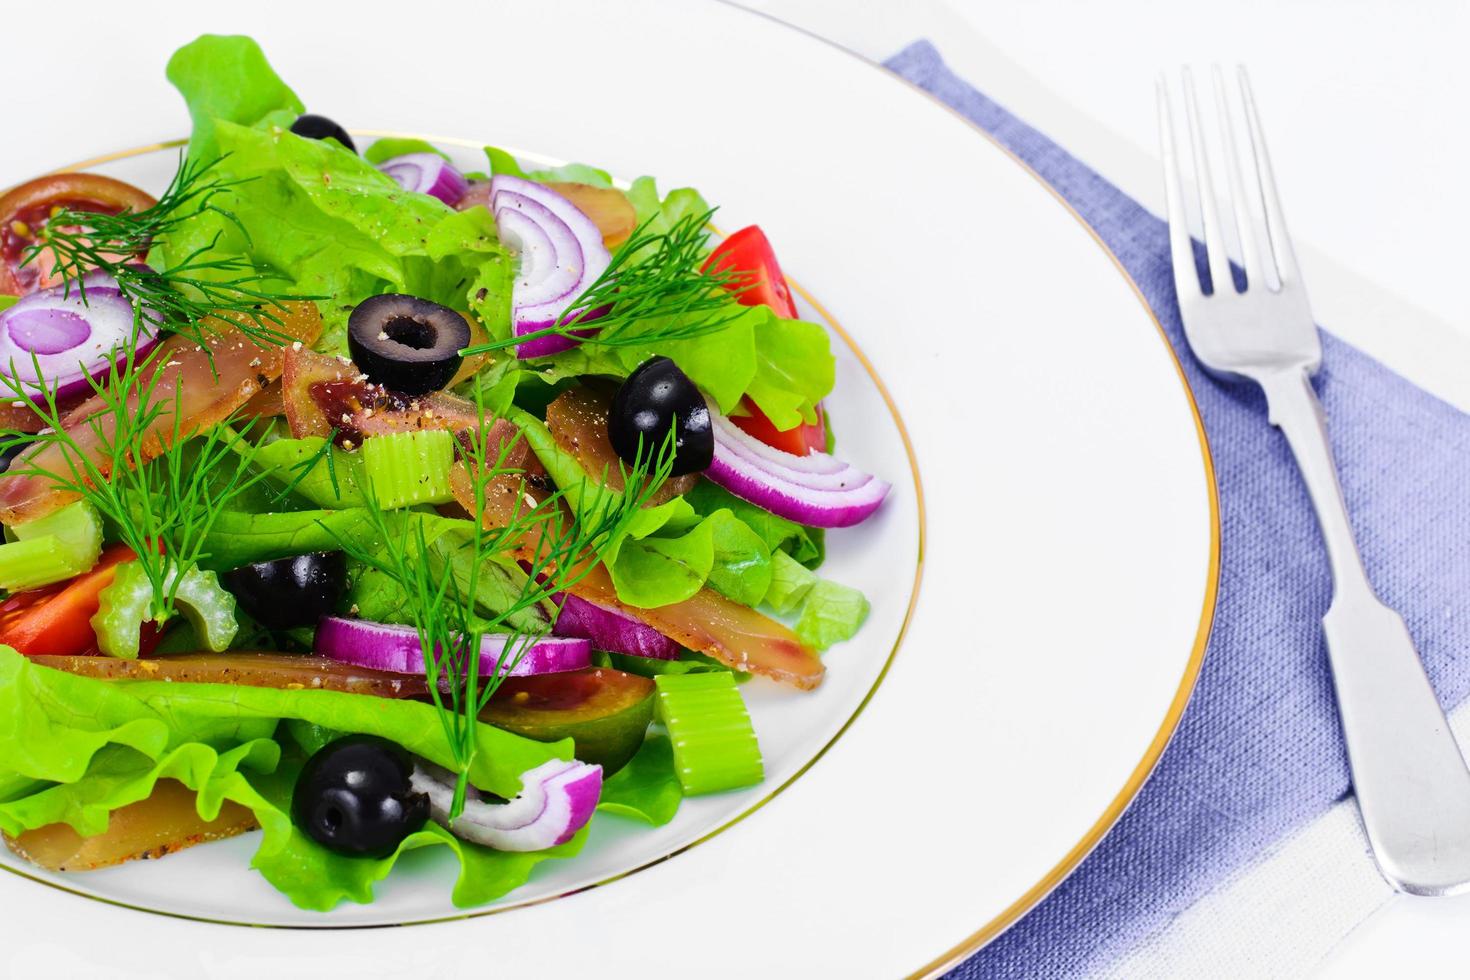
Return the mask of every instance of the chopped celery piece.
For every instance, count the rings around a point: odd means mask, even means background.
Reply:
[[[712,673],[666,674],[654,678],[658,697],[658,715],[667,729],[673,746],[675,768],[686,796],[711,793],[753,785],[763,780],[763,764],[756,735],[733,675],[727,672]]]
[[[85,571],[87,567],[78,567],[74,557],[55,535],[47,535],[42,537],[0,545],[0,587],[10,591],[21,591],[65,580]]]
[[[79,500],[45,517],[4,529],[7,544],[0,545],[0,587],[13,591],[36,587],[68,579],[91,569],[96,563],[100,554],[103,531],[101,517],[93,505],[84,500]]]
[[[102,653],[123,659],[136,659],[139,651],[141,625],[153,619],[154,589],[142,566],[136,560],[119,565],[112,583],[99,593],[99,610],[90,620]],[[170,565],[165,574],[164,590],[172,593],[174,605],[183,615],[207,649],[217,652],[226,650],[238,629],[234,597],[220,586],[216,574],[192,567],[180,577],[177,566]]]
[[[380,507],[386,510],[421,504],[445,503],[453,499],[449,484],[449,475],[454,459],[453,435],[443,429],[378,435],[365,439],[361,451],[365,474]]]
[[[269,473],[292,491],[319,507],[338,509],[363,506],[365,502],[361,490],[362,461],[359,454],[344,451],[334,446],[329,447],[322,437],[310,436],[298,439],[279,439],[262,445],[254,451],[253,462],[256,467]]]

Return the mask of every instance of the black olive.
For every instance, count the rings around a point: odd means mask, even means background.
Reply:
[[[333,612],[346,587],[346,563],[344,554],[339,551],[312,553],[244,566],[222,573],[221,582],[235,596],[246,613],[268,629],[277,630],[316,625],[320,618]]]
[[[411,789],[412,759],[404,748],[386,739],[369,735],[348,735],[327,744],[309,758],[298,777],[292,795],[291,817],[298,828],[328,849],[341,854],[379,858],[389,856],[406,837],[424,826],[431,808],[427,795]]]
[[[0,449],[0,473],[6,471],[17,456],[31,445],[32,441],[27,438],[20,438]]]
[[[470,343],[469,324],[462,315],[446,307],[421,298],[400,294],[384,294],[366,299],[354,308],[348,319],[348,345],[354,363],[372,382],[394,391],[411,395],[419,395],[444,388],[459,369],[462,359],[459,352]]]
[[[619,457],[630,465],[636,465],[642,440],[643,452],[656,459],[666,440],[671,427],[676,425],[676,447],[672,475],[681,475],[706,470],[713,460],[714,439],[708,407],[698,387],[670,358],[659,356],[645,361],[620,386],[612,401],[608,417],[609,438]]]
[[[347,149],[356,154],[357,150],[351,137],[344,128],[330,118],[315,114],[302,114],[291,124],[290,131],[303,137],[320,140],[331,138],[336,140]]]

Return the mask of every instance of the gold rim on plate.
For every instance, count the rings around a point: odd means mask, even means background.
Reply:
[[[1197,683],[1213,625],[1219,584],[1221,527],[1218,484],[1212,454],[1196,400],[1176,351],[1138,284],[1116,254],[1068,200],[1024,160],[964,114],[920,86],[836,42],[762,10],[742,6],[735,0],[718,0],[725,5],[762,18],[782,28],[792,30],[843,55],[901,85],[935,105],[997,149],[1025,171],[1068,212],[1104,252],[1140,302],[1172,360],[1193,416],[1206,479],[1210,520],[1210,541],[1205,593],[1194,643],[1179,684],[1159,728],[1121,790],[1078,842],[1041,879],[995,917],[908,976],[918,978],[940,976],[989,943],[1037,905],[1081,863],[1117,821],[1143,787],[1176,730]]]
[[[834,735],[790,777],[740,813],[692,841],[644,864],[566,891],[534,899],[527,899],[454,915],[383,924],[329,923],[261,925],[253,922],[206,917],[149,908],[82,891],[2,863],[0,868],[20,877],[83,898],[154,915],[228,926],[309,930],[339,930],[385,928],[442,923],[484,917],[550,902],[615,882],[674,858],[730,829],[773,800],[805,774],[848,731],[884,682],[910,625],[916,606],[922,579],[926,534],[926,515],[924,494],[914,445],[896,403],[876,368],[853,337],[809,291],[788,275],[789,286],[809,304],[856,357],[883,400],[900,435],[914,484],[917,513],[916,565],[910,594],[895,642],[870,688]],[[52,173],[75,171],[184,146],[188,140],[176,139],[101,155],[59,168]],[[463,148],[480,149],[484,143],[460,138],[374,130],[351,130],[353,136],[380,138],[411,138]],[[514,156],[556,166],[563,163],[517,149],[507,149]]]

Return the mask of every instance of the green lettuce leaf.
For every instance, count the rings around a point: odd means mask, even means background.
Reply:
[[[671,743],[667,735],[651,731],[638,752],[628,764],[604,783],[598,811],[636,819],[654,826],[662,826],[673,819],[683,799],[683,792],[675,770]]]
[[[205,66],[179,83],[196,121],[195,134],[207,133],[208,149],[224,155],[213,171],[220,180],[237,182],[213,199],[219,209],[193,216],[154,245],[153,259],[167,267],[208,248],[212,259],[241,258],[269,279],[263,284],[291,295],[317,298],[326,325],[318,349],[344,353],[346,316],[359,301],[382,292],[408,292],[476,315],[493,337],[508,332],[512,262],[498,240],[492,216],[482,207],[459,212],[432,197],[403,190],[373,164],[331,142],[303,138],[284,130],[282,119],[270,114],[258,117],[245,108],[219,111],[229,101]],[[244,59],[239,70],[250,77],[238,83],[246,89],[267,87],[269,66]]]
[[[270,124],[286,127],[304,110],[304,104],[273,70],[256,42],[249,37],[206,34],[177,50],[167,63],[166,76],[185,98],[193,125],[188,154],[190,158],[207,160],[219,155],[220,150],[215,140],[215,122],[219,120],[250,126]]]
[[[754,675],[737,671],[707,655],[686,649],[681,652],[678,659],[668,660],[593,650],[592,655],[593,666],[608,667],[646,677],[654,677],[670,674],[678,675],[699,673],[726,672],[734,674],[737,681],[743,683]]]
[[[793,630],[804,644],[818,650],[824,650],[855,635],[865,621],[870,610],[869,602],[859,590],[820,577],[784,552],[773,554],[773,572],[771,586],[763,601],[780,615],[798,614]]]
[[[487,156],[490,172],[494,175],[508,175],[543,182],[576,182],[604,188],[613,187],[612,177],[606,171],[580,163],[570,163],[558,167],[526,171],[510,153],[498,148],[487,145],[484,149]]]
[[[370,545],[377,539],[369,513],[362,508],[267,513],[252,513],[232,510],[220,513],[206,536],[200,565],[207,570],[222,571],[248,564],[312,552],[339,550],[341,538]]]
[[[814,573],[784,552],[777,552],[773,556],[771,585],[763,600],[778,614],[788,615],[797,611],[812,589],[818,578]]]
[[[654,178],[645,176],[635,179],[626,193],[635,210],[636,219],[639,225],[646,225],[649,232],[664,233],[670,230],[682,217],[703,215],[711,209],[700,193],[692,188],[679,188],[672,191],[666,197],[660,198]]]
[[[444,766],[453,758],[433,706],[343,693],[182,683],[97,681],[37,666],[8,648],[0,647],[0,828],[9,834],[64,821],[86,836],[105,831],[109,812],[148,796],[159,778],[175,778],[197,793],[200,816],[213,819],[226,799],[253,810],[264,831],[252,865],[301,908],[328,910],[344,900],[371,901],[373,884],[387,875],[403,852],[439,843],[455,851],[462,867],[452,897],[461,906],[483,904],[519,886],[541,860],[575,854],[586,833],[555,849],[525,854],[498,852],[465,843],[433,824],[406,839],[395,854],[380,861],[348,858],[328,852],[294,828],[289,816],[289,798],[303,757],[294,749],[285,754],[272,736],[280,719],[333,731],[376,733]],[[471,780],[480,788],[509,798],[521,790],[520,774],[553,758],[570,758],[570,740],[544,745],[480,724]]]
[[[819,567],[824,557],[823,529],[807,527],[776,515],[731,493],[711,481],[702,480],[684,496],[698,514],[708,515],[720,510],[727,510],[762,538],[770,551],[785,551],[798,562],[810,568]]]
[[[737,602],[755,606],[769,589],[772,574],[770,549],[764,538],[727,509],[717,509],[701,517],[681,496],[641,512],[622,538],[606,543],[601,552],[620,600],[640,608],[653,608],[689,599],[707,584]],[[558,445],[543,421],[517,408],[508,416],[522,429],[528,443],[573,507],[584,513],[601,506],[611,492],[583,470],[579,462]]]
[[[413,153],[427,152],[436,154],[446,159],[450,159],[449,155],[426,141],[416,138],[385,137],[376,140],[362,154],[364,159],[375,165],[397,156]]]

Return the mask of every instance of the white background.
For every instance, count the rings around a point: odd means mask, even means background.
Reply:
[[[1158,211],[1153,83],[1159,71],[1182,64],[1243,63],[1249,66],[1268,132],[1276,171],[1319,320],[1412,379],[1462,408],[1470,409],[1470,293],[1465,270],[1470,197],[1470,4],[1460,0],[1233,0],[1229,3],[1194,0],[1050,0],[1002,3],[963,0],[839,3],[834,0],[746,0],[751,5],[880,60],[921,35],[934,41],[957,70]],[[1352,933],[1322,966],[1323,976],[1344,977],[1464,973],[1470,954],[1470,900],[1397,897]]]

